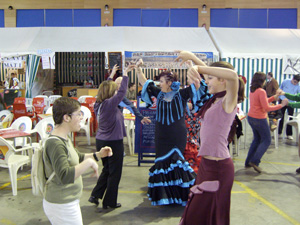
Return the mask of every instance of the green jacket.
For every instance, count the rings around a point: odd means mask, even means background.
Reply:
[[[300,108],[300,93],[299,93],[295,95],[287,93],[285,93],[285,97],[289,99],[290,100],[295,101],[297,102],[289,102],[288,105],[289,106],[293,108]]]

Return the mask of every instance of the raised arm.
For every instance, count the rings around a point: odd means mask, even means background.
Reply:
[[[205,66],[207,65],[194,54],[192,52],[186,51],[177,50],[174,52],[179,53],[178,57],[174,60],[178,62],[181,61],[181,62],[180,66],[181,65],[186,62],[186,61],[191,60],[193,61],[195,65]]]
[[[120,67],[116,64],[115,64],[109,77],[107,78],[112,80],[114,76],[119,68]]]
[[[143,65],[143,61],[141,58],[136,64],[136,71],[139,83],[143,86],[147,80],[145,76],[142,71],[141,66]]]
[[[205,74],[205,78],[208,79],[212,76],[222,79],[226,80],[226,96],[225,94],[223,105],[225,112],[230,113],[233,111],[237,104],[238,86],[238,77],[235,71],[230,69],[219,67],[193,66],[195,67],[190,68],[188,72],[188,75],[189,79],[196,80],[198,79],[200,81],[201,78],[199,74]]]

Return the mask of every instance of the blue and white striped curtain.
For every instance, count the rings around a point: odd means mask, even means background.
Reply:
[[[223,61],[226,61],[232,64],[239,75],[242,75],[246,77],[247,81],[245,89],[245,94],[247,98],[242,104],[242,110],[246,113],[248,113],[250,105],[249,97],[250,89],[250,84],[254,73],[257,72],[263,72],[267,74],[268,72],[272,72],[273,73],[273,77],[278,81],[279,85],[281,84],[283,80],[288,79],[289,79],[294,75],[288,74],[282,74],[283,59],[276,58],[270,59],[260,58],[262,59],[242,58],[233,58],[230,57],[226,58],[222,58]]]
[[[36,55],[28,55],[26,61],[26,95],[25,93],[26,98],[32,98],[32,89],[34,81],[35,80],[38,69],[39,64],[40,60],[41,57]]]

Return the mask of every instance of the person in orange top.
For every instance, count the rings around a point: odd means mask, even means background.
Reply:
[[[280,104],[273,106],[269,105],[270,102],[272,102],[278,98],[278,95],[275,95],[269,98],[267,98],[266,92],[263,87],[266,81],[266,74],[262,72],[256,72],[253,77],[251,82],[250,91],[250,109],[248,115],[248,122],[251,127],[253,131],[253,140],[248,153],[245,163],[245,167],[253,167],[256,172],[261,173],[262,170],[259,166],[262,157],[268,148],[271,142],[271,136],[269,127],[267,119],[267,112],[276,110],[280,109],[288,104],[288,100],[284,99]]]

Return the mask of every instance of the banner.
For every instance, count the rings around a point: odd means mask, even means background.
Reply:
[[[129,66],[127,65],[134,64],[141,58],[143,59],[144,65],[146,68],[161,69],[186,69],[187,67],[184,63],[181,67],[179,62],[175,62],[175,60],[178,56],[179,53],[173,52],[175,51],[170,52],[166,52],[150,51],[152,52],[134,51],[136,52],[125,51],[125,68]],[[193,52],[197,57],[207,64],[213,62],[213,53],[211,52]]]
[[[283,71],[282,74],[300,74],[300,57],[296,57],[288,56],[288,55],[283,58],[283,68],[282,66]]]
[[[4,68],[17,68],[22,69],[20,68],[25,68],[26,56],[19,56],[17,57],[6,57],[2,58]]]

